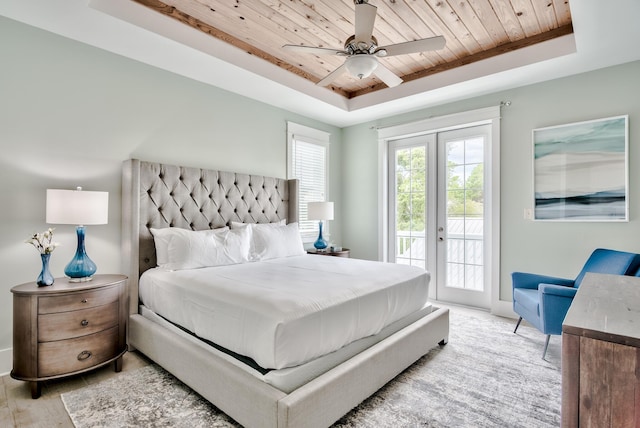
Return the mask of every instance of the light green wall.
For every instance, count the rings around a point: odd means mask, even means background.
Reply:
[[[343,129],[343,177],[345,185],[343,192],[343,244],[350,247],[354,256],[371,259],[377,259],[378,237],[378,184],[379,170],[377,133],[373,127],[396,124],[497,105],[502,101],[511,101],[511,106],[502,108],[501,131],[501,267],[501,300],[511,300],[511,286],[510,273],[516,270],[530,271],[574,278],[591,251],[597,247],[607,247],[640,253],[640,185],[640,112],[640,61],[628,64],[488,95]],[[532,207],[532,166],[531,131],[536,128],[627,114],[629,115],[629,183],[630,221],[626,223],[600,223],[534,222],[523,219],[523,209]]]
[[[3,201],[0,213],[0,265],[3,280],[0,286],[0,373],[7,369],[3,356],[12,345],[12,309],[10,289],[14,285],[35,280],[40,270],[39,255],[23,241],[33,232],[45,230],[44,206],[46,188],[75,188],[78,184],[89,190],[107,190],[110,198],[109,224],[104,226],[87,226],[87,251],[102,273],[121,272],[120,247],[121,161],[131,158],[282,177],[286,176],[286,121],[291,121],[331,132],[331,173],[338,184],[341,180],[340,129],[221,90],[73,41],[0,17],[0,187]],[[54,238],[63,244],[52,255],[52,273],[59,277],[76,249],[74,226],[57,226]],[[340,240],[340,217],[336,214],[336,220],[331,223],[332,239]],[[339,215],[341,187],[335,184],[330,190]]]

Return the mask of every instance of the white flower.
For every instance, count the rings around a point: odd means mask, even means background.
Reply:
[[[42,254],[51,254],[60,243],[52,242],[54,228],[50,228],[42,233],[35,233],[28,239],[24,242],[31,244]]]

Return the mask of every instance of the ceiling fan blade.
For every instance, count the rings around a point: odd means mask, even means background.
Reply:
[[[379,62],[377,67],[372,73],[379,78],[389,87],[394,87],[399,85],[404,81],[381,63]]]
[[[343,63],[343,64],[330,73],[321,80],[315,84],[318,86],[326,86],[328,85],[346,71],[346,63]]]
[[[307,46],[290,44],[286,44],[282,48],[294,51],[298,51],[303,53],[307,53],[319,55],[347,55],[347,53],[343,50],[336,49]]]
[[[429,38],[412,41],[384,46],[378,48],[375,53],[378,56],[384,57],[415,53],[442,49],[445,45],[445,38],[442,36],[438,36]],[[382,53],[386,50],[386,54]]]
[[[367,3],[362,3],[358,4],[355,4],[355,42],[364,42],[368,44],[371,42],[374,25],[377,11],[377,7]]]

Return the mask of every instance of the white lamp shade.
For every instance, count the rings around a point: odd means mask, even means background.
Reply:
[[[79,188],[77,190],[47,189],[46,204],[46,222],[52,224],[96,225],[104,224],[108,224],[108,192],[96,191],[84,191]]]
[[[309,202],[307,206],[307,214],[308,220],[334,220],[334,206],[333,202]]]

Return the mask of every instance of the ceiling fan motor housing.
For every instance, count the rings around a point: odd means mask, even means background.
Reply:
[[[344,48],[348,55],[361,54],[377,54],[378,44],[377,39],[372,34],[371,40],[367,41],[356,41],[356,36],[352,35],[345,41]]]

